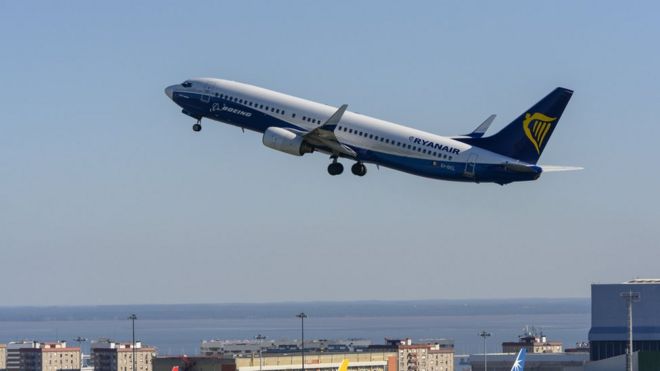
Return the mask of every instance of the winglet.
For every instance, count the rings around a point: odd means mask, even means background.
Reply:
[[[338,367],[338,371],[347,371],[349,363],[349,361],[348,359],[344,359],[341,364],[339,368]]]
[[[344,104],[320,127],[326,130],[334,131],[335,128],[341,119],[348,106],[347,104]]]
[[[483,136],[496,117],[496,115],[492,114],[472,132],[471,133],[466,135],[466,136],[474,138],[479,138]]]
[[[496,115],[492,114],[484,121],[472,132],[471,133],[455,137],[451,137],[454,139],[461,138],[481,138],[486,132],[496,117]]]

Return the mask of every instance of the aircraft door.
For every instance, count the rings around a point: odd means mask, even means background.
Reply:
[[[205,87],[203,92],[200,97],[200,100],[205,103],[208,103],[210,100],[211,93],[209,88],[207,87]]]
[[[470,154],[466,163],[465,169],[464,171],[464,175],[468,177],[474,177],[475,173],[476,163],[478,156],[477,154]]]

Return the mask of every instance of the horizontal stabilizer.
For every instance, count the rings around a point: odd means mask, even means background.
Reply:
[[[574,171],[581,170],[585,169],[583,167],[567,166],[544,165],[536,165],[539,166],[543,171],[544,172],[551,172],[570,171]]]
[[[540,167],[535,165],[522,164],[516,163],[505,163],[501,165],[507,170],[507,171],[521,173],[533,173],[540,174],[542,171]]]

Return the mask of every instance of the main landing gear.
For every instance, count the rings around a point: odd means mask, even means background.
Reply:
[[[360,162],[356,162],[351,168],[351,170],[353,174],[361,177],[362,176],[366,175],[367,171],[367,170],[366,166],[362,163]]]
[[[328,167],[328,173],[333,176],[338,175],[342,173],[344,168],[342,164],[338,162],[336,157],[334,157],[332,162]]]
[[[192,127],[193,131],[198,132],[202,130],[201,121],[201,119],[199,119]]]
[[[343,165],[337,161],[337,157],[331,157],[333,161],[328,167],[328,173],[333,176],[338,175],[342,173],[344,169]],[[355,175],[359,176],[363,176],[367,174],[367,169],[365,165],[361,162],[356,162],[351,168],[351,172]]]

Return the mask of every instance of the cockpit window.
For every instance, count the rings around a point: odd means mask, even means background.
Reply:
[[[180,85],[184,86],[182,87],[188,88],[192,86],[192,83],[188,81],[186,81]]]

